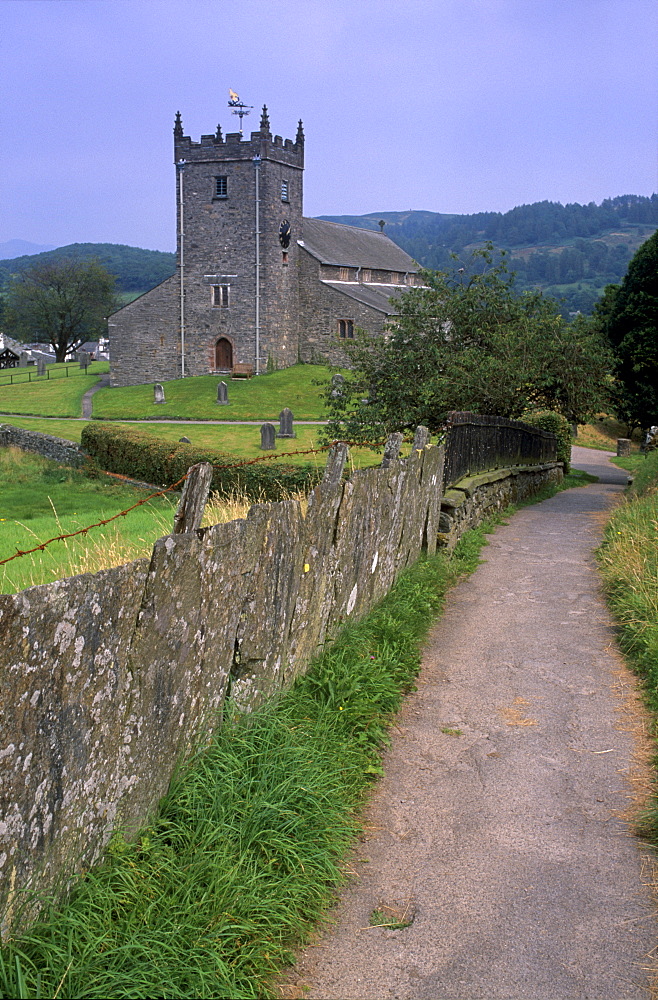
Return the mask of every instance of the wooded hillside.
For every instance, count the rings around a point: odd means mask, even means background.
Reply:
[[[176,254],[142,249],[125,245],[102,243],[76,243],[49,251],[0,261],[0,288],[4,285],[11,274],[16,274],[39,263],[69,259],[80,261],[98,260],[117,280],[117,290],[121,293],[141,294],[158,284],[174,273],[176,265]]]
[[[385,222],[385,233],[422,265],[434,269],[445,268],[450,262],[450,254],[466,252],[488,241],[511,254],[510,267],[517,272],[517,285],[520,289],[538,287],[559,299],[564,299],[564,312],[590,312],[606,284],[620,281],[635,251],[658,227],[658,195],[649,196],[625,195],[603,201],[600,205],[563,204],[546,201],[517,207],[506,213],[485,212],[469,215],[455,215],[418,211],[377,213],[361,216],[322,216],[331,221],[377,230],[381,219]]]

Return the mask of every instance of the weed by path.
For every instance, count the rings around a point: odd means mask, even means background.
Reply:
[[[614,509],[605,531],[604,540],[597,553],[609,604],[618,624],[618,641],[630,665],[641,678],[646,702],[656,721],[658,717],[658,451],[638,460],[634,483],[625,502]],[[644,820],[641,832],[658,847],[658,796],[654,796],[654,802]],[[658,731],[658,726],[654,720],[654,739]]]

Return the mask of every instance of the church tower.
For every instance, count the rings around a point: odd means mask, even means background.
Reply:
[[[297,241],[302,235],[304,135],[300,120],[295,141],[271,133],[267,107],[263,107],[259,128],[246,140],[240,132],[223,135],[221,128],[195,142],[184,135],[180,114],[176,115],[174,130],[174,154],[177,176],[177,249],[183,337],[181,352],[185,375],[234,370],[235,366],[251,366],[256,374],[265,370],[269,362],[284,368],[297,362],[299,345],[299,274]]]

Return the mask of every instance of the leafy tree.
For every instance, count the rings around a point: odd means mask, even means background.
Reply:
[[[447,411],[455,409],[518,418],[530,409],[556,409],[573,422],[600,408],[609,386],[610,364],[599,335],[583,320],[570,328],[558,313],[555,303],[534,292],[517,295],[503,259],[495,264],[491,247],[474,252],[468,265],[450,273],[424,271],[425,287],[408,288],[396,302],[398,314],[384,337],[370,338],[361,334],[346,349],[353,369],[342,387],[328,386],[325,394],[330,413],[326,437],[347,437],[354,440],[376,440],[393,430],[410,428],[422,422],[435,431],[442,426]]]
[[[53,348],[58,362],[64,361],[68,353],[75,350],[88,340],[95,340],[107,330],[107,317],[117,306],[114,288],[115,280],[102,265],[95,261],[65,260],[38,264],[13,277],[8,289],[5,325],[6,330],[18,340],[49,342]]]
[[[619,385],[618,414],[631,426],[647,426],[658,422],[658,231],[639,247],[630,263],[625,277],[619,286],[608,286],[601,304],[595,309],[595,323],[612,344],[616,359],[616,372]]]

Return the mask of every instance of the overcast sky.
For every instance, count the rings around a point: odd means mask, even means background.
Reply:
[[[300,116],[306,132],[305,215],[348,214],[414,209],[444,212],[506,211],[519,204],[545,200],[586,203],[625,193],[648,195],[657,190],[658,4],[655,0],[167,0],[0,0],[1,76],[0,242],[15,238],[56,246],[76,242],[113,242],[171,251],[175,246],[172,130],[175,111],[182,112],[184,131],[195,140],[221,123],[224,132],[238,129],[226,105],[230,86],[254,109],[244,131],[257,130],[261,104],[268,104],[272,131],[293,139]]]

